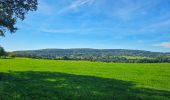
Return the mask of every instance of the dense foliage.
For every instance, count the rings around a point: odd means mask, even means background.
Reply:
[[[0,57],[3,56],[7,55],[6,54],[6,53],[3,47],[0,46]]]
[[[35,11],[37,8],[37,0],[0,0],[0,36],[4,36],[5,31],[8,30],[12,33],[13,33],[18,29],[14,26],[16,23],[18,18],[22,20],[24,20],[26,12],[27,14],[29,10],[30,11]]]
[[[44,49],[42,50],[37,50],[23,51],[19,51],[11,52],[16,55],[14,56],[21,57],[25,57],[43,59],[49,59],[66,60],[82,60],[95,61],[112,62],[132,63],[157,63],[166,62],[170,62],[170,54],[168,53],[154,52],[138,50],[134,50],[118,49]]]

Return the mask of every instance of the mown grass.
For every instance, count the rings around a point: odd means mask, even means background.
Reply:
[[[170,64],[133,64],[111,63],[94,62],[80,61],[65,61],[45,60],[41,60],[22,58],[18,58],[14,59],[0,59],[0,100],[45,100],[170,100]]]

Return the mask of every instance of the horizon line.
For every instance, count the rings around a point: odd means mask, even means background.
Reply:
[[[134,50],[139,51],[144,51],[151,52],[164,53],[170,53],[170,52],[166,52],[165,50],[165,52],[157,51],[146,50],[140,49],[132,49],[118,48],[120,49],[116,48],[42,48],[44,49],[29,49],[17,50],[13,50],[9,51],[9,50],[6,52],[10,52],[23,51],[27,51],[40,50],[45,50],[52,49],[50,50],[54,49],[58,49],[62,50],[63,49],[63,50],[70,49],[87,49],[100,50],[129,50],[136,51]]]

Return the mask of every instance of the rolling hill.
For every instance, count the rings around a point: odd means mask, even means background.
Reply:
[[[11,52],[13,53],[18,57],[23,57],[36,58],[51,59],[55,59],[72,60],[84,60],[97,61],[114,62],[169,62],[170,60],[170,53],[156,52],[147,51],[141,50],[137,50],[119,49],[98,49],[82,48],[78,48],[76,49],[49,49],[33,50],[17,51]],[[146,59],[148,60],[146,61],[138,61],[141,59],[147,60]],[[157,59],[154,61],[148,61],[151,59]],[[135,59],[135,61],[128,61],[130,60],[128,59],[133,60]],[[165,59],[166,56],[166,61]],[[161,60],[160,58],[161,56]]]

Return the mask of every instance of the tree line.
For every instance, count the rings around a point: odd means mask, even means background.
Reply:
[[[35,51],[29,51],[9,52],[5,52],[4,48],[2,47],[0,47],[0,57],[2,58],[11,57],[9,58],[20,57],[24,57],[38,59],[43,59],[60,60],[80,60],[91,61],[96,62],[94,61],[107,62],[124,63],[170,63],[170,56],[168,55],[150,56],[151,57],[139,56],[127,56],[125,55],[117,56],[110,54],[111,55],[106,54],[109,52],[104,52],[104,50],[101,54],[101,52],[96,53],[92,52],[94,50],[88,50],[88,54],[86,50],[83,50],[83,51],[87,53],[84,53],[84,55],[81,48],[80,53],[78,48],[75,53],[71,52],[64,51],[66,52],[60,52],[65,50],[66,49],[59,50],[61,51],[57,54],[53,54],[57,52],[58,51],[53,50],[53,53],[51,50],[51,52],[47,50],[48,52],[49,53],[42,52],[45,50]],[[134,54],[136,54],[136,51],[134,51]],[[70,50],[73,51],[75,50]],[[125,50],[124,51],[125,53]]]
[[[170,63],[170,57],[169,53],[152,52],[139,50],[129,50],[123,49],[125,50],[119,49],[107,49],[103,50],[97,49],[42,49],[44,50],[40,50],[22,51],[17,51],[9,53],[7,54],[11,57],[23,57],[39,59],[44,59],[61,60],[78,60],[95,61],[108,62],[125,63]]]

